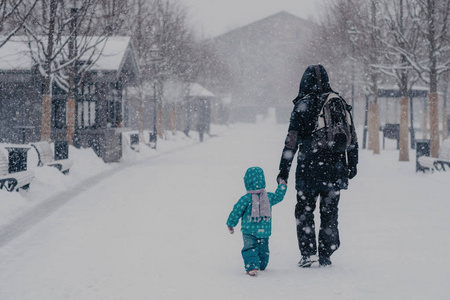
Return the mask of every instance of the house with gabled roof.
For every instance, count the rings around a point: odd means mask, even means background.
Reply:
[[[127,126],[129,107],[126,97],[126,90],[127,86],[138,84],[139,72],[132,45],[129,37],[110,37],[99,42],[80,59],[80,63],[91,63],[92,65],[83,77],[76,90],[76,116],[74,145],[80,147],[92,146],[97,153],[105,159],[105,151],[104,147],[106,136],[114,133],[114,129],[123,125]],[[19,143],[28,143],[40,140],[41,120],[41,110],[43,78],[32,56],[33,47],[30,47],[28,39],[20,36],[15,36],[0,48],[0,142]],[[66,132],[67,91],[55,82],[53,86],[52,95],[51,140],[56,141],[65,140]],[[101,54],[92,56],[92,52]],[[92,57],[96,58],[89,62]]]

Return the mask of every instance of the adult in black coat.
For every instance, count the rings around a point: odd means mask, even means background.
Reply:
[[[299,267],[310,267],[314,260],[311,256],[316,255],[318,250],[320,265],[324,266],[331,265],[330,255],[340,247],[338,224],[338,205],[340,198],[340,190],[348,188],[348,180],[354,177],[357,173],[358,153],[358,146],[355,135],[354,142],[346,152],[335,153],[325,149],[316,149],[312,147],[312,133],[317,127],[320,111],[329,93],[336,93],[331,89],[327,72],[322,65],[312,65],[307,68],[302,77],[298,96],[293,100],[294,108],[290,119],[290,123],[281,159],[277,181],[283,180],[287,182],[293,158],[298,150],[297,160],[296,177],[297,203],[295,209],[295,215],[297,222],[297,234],[299,246],[302,257],[299,263]],[[320,195],[320,209],[321,227],[320,227],[317,247],[315,230],[314,213],[317,200]]]

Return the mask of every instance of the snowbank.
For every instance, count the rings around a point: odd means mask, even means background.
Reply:
[[[90,178],[103,173],[107,176],[108,171],[112,172],[116,169],[125,167],[130,164],[140,163],[139,162],[168,152],[195,144],[199,142],[198,132],[192,130],[188,136],[179,131],[175,133],[168,131],[163,139],[158,139],[157,149],[152,149],[147,145],[148,140],[140,143],[140,152],[135,152],[129,147],[130,143],[129,139],[126,134],[123,143],[123,155],[121,161],[117,163],[105,164],[102,159],[97,156],[91,148],[84,148],[78,149],[70,145],[69,154],[74,163],[68,175],[64,175],[55,168],[51,167],[37,167],[38,158],[36,152],[32,147],[28,152],[28,170],[34,170],[35,176],[28,191],[12,192],[8,192],[5,190],[0,190],[0,227],[4,226],[32,209],[52,196],[64,191],[69,190]],[[227,129],[226,126],[211,125],[211,137]],[[5,144],[0,143],[0,151],[3,151],[7,157],[7,152],[4,148]],[[209,139],[210,136],[206,135],[205,140]],[[144,134],[145,138],[150,135]]]

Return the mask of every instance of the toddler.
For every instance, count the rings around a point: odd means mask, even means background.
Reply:
[[[244,181],[247,194],[241,197],[234,207],[228,218],[227,223],[228,229],[232,235],[235,228],[241,218],[241,230],[243,234],[243,238],[244,246],[241,252],[244,260],[245,269],[248,275],[255,276],[258,274],[258,270],[264,270],[268,264],[269,258],[269,246],[268,241],[271,234],[271,207],[276,204],[282,201],[286,192],[286,182],[280,179],[279,184],[275,193],[266,192],[265,188],[266,186],[264,172],[260,167],[251,167],[245,172]]]

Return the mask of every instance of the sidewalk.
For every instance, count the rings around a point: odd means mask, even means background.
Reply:
[[[157,150],[151,149],[144,143],[140,143],[140,152],[133,152],[125,142],[123,148],[123,155],[120,163],[104,163],[102,159],[97,156],[91,148],[80,149],[70,146],[70,158],[74,163],[68,175],[64,175],[55,168],[51,167],[37,167],[37,154],[31,148],[28,154],[28,170],[34,170],[35,176],[28,191],[12,192],[8,192],[4,190],[0,190],[0,228],[4,227],[38,206],[48,201],[56,195],[63,193],[75,193],[83,184],[83,182],[89,183],[91,177],[92,178],[108,176],[130,165],[135,164],[153,157],[157,157],[166,153],[192,145],[199,143],[198,133],[194,131],[189,132],[189,137],[179,130],[175,135],[167,131],[165,139],[158,139]],[[227,129],[227,126],[217,125],[211,125],[211,136],[219,134]],[[0,150],[2,152],[5,144],[0,143]],[[205,142],[211,137],[206,134]]]

